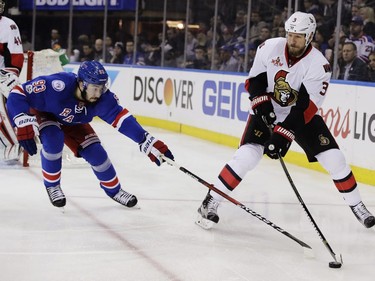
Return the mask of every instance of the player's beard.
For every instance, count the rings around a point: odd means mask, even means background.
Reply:
[[[303,55],[304,51],[305,51],[305,47],[301,48],[295,47],[297,46],[288,45],[288,51],[289,55],[293,57],[297,57],[297,58]]]
[[[98,98],[93,99],[95,98],[89,98],[91,99],[86,99],[86,102],[90,104],[93,104],[97,102],[98,100]]]

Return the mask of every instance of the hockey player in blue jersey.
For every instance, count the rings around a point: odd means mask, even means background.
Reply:
[[[97,116],[114,127],[121,133],[138,143],[141,151],[150,157],[150,159],[158,165],[162,164],[162,155],[172,159],[174,158],[168,146],[148,133],[127,110],[120,105],[117,96],[106,88],[108,75],[104,67],[98,61],[86,61],[79,66],[78,74],[62,72],[46,76],[40,76],[14,88],[10,93],[7,103],[10,118],[13,122],[19,143],[31,156],[37,153],[35,138],[38,134],[42,144],[41,155],[42,172],[46,189],[51,202],[55,207],[63,207],[66,203],[66,199],[60,185],[62,162],[62,154],[64,143],[71,149],[76,156],[83,157],[91,166],[94,173],[100,182],[100,186],[110,198],[127,207],[134,207],[137,203],[137,197],[122,189],[113,166],[97,135],[89,123],[93,118]]]

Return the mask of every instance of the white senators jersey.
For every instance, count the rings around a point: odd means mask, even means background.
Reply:
[[[249,78],[255,77],[262,73],[266,72],[268,84],[266,91],[271,94],[272,102],[277,119],[276,122],[282,122],[290,112],[292,106],[295,105],[299,97],[299,92],[302,85],[303,84],[308,93],[310,102],[304,113],[307,123],[317,113],[318,109],[322,104],[328,87],[331,76],[330,65],[322,53],[310,45],[304,55],[296,60],[292,64],[289,60],[287,50],[287,42],[286,38],[274,38],[266,41],[258,47],[254,62],[249,74]]]
[[[0,19],[0,68],[11,67],[15,67],[21,70],[23,63],[23,49],[19,31],[18,27],[12,19],[2,16]]]

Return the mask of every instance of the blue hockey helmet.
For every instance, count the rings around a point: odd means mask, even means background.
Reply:
[[[101,63],[97,61],[84,61],[80,66],[78,72],[78,78],[79,80],[84,82],[85,86],[88,84],[102,85],[106,85],[108,81],[108,75],[105,69]]]

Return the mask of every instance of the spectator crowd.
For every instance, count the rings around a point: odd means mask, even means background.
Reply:
[[[123,41],[113,42],[112,37],[102,38],[97,38],[84,34],[80,35],[68,55],[70,62],[80,62],[88,60],[95,60],[105,63],[117,64],[158,66],[236,72],[248,72],[252,66],[253,61],[258,46],[268,39],[275,37],[285,37],[284,24],[288,16],[284,1],[275,1],[282,4],[271,7],[273,12],[265,13],[262,9],[252,8],[250,15],[250,27],[247,31],[247,7],[238,5],[231,16],[226,14],[224,9],[214,17],[212,12],[209,22],[199,21],[199,28],[189,29],[185,35],[185,29],[167,28],[163,45],[163,33],[158,34],[153,42],[148,41],[142,33],[138,34],[136,40],[131,36]],[[337,9],[338,1],[326,0],[304,0],[299,10],[313,14],[317,22],[317,29],[312,45],[321,51],[330,63],[334,66],[336,32],[339,32],[339,38],[336,73],[332,76],[337,79],[375,82],[375,44],[373,39],[375,35],[375,18],[374,13],[375,1],[343,1],[340,28],[336,28]],[[54,49],[66,46],[65,42],[61,42],[58,30],[52,28],[50,47]],[[104,46],[106,51],[103,53]]]

